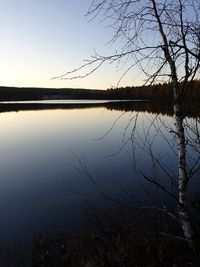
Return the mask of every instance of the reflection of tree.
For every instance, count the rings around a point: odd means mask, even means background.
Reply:
[[[167,102],[161,101],[162,102],[152,101],[130,101],[126,102],[111,102],[106,105],[107,108],[112,110],[131,111],[146,112],[156,114],[160,114],[164,115],[173,116],[173,106]],[[191,108],[190,104],[191,105],[195,104],[193,103],[187,103],[187,105],[185,104],[182,105],[182,111],[185,117],[195,117],[200,116],[200,109],[198,108],[198,104],[197,102],[196,107]]]
[[[195,149],[192,141],[199,145],[197,138],[189,142],[190,135],[187,134],[187,127],[182,105],[185,97],[188,94],[191,84],[200,68],[200,38],[199,5],[198,1],[186,0],[168,0],[164,1],[146,0],[125,1],[99,0],[94,0],[88,12],[88,15],[94,17],[101,15],[112,25],[114,30],[113,43],[120,43],[119,50],[112,55],[102,56],[97,53],[82,66],[60,77],[70,79],[85,77],[93,73],[106,62],[116,63],[125,67],[124,73],[120,80],[137,65],[146,76],[146,84],[152,84],[158,82],[169,81],[173,98],[173,110],[175,127],[172,131],[176,139],[177,143],[178,173],[178,193],[176,197],[180,223],[186,240],[192,247],[193,243],[194,234],[188,209],[188,186],[192,174],[187,168],[188,158],[186,147],[189,145]],[[148,179],[162,189],[162,185],[149,178]],[[86,67],[91,69],[89,70],[84,71]]]
[[[0,113],[4,112],[21,111],[25,111],[30,110],[34,111],[41,110],[54,110],[61,109],[65,110],[70,109],[81,109],[105,108],[109,110],[127,111],[127,112],[131,111],[142,112],[146,112],[156,114],[160,114],[164,115],[173,116],[173,106],[167,102],[159,101],[161,102],[153,101],[116,101],[112,102],[112,100],[104,103],[91,103],[69,104],[60,104],[62,103],[54,104],[43,104],[38,103],[28,104],[24,103],[16,104],[0,104]],[[191,109],[191,105],[194,105],[194,102],[193,103],[187,104],[182,105],[182,110],[185,117],[196,117],[196,116],[200,117],[200,108],[198,108],[198,103],[195,103],[195,107],[193,106]]]

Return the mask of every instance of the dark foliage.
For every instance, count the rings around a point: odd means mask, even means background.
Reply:
[[[66,89],[32,88],[3,87],[0,87],[0,101],[18,100],[28,100],[51,99],[134,99],[153,100],[172,101],[173,97],[170,83],[164,83],[162,84],[151,85],[145,86],[130,86],[113,89],[102,90],[82,89],[77,88],[77,89],[66,88]],[[185,100],[191,100],[200,101],[200,80],[195,80],[191,84],[187,83],[189,87],[185,96]]]
[[[32,264],[33,267],[51,267],[58,266],[63,267],[65,266],[74,267],[78,266],[83,267],[102,267],[106,266],[113,267],[129,267],[136,266],[140,267],[147,266],[149,267],[164,266],[174,267],[199,266],[200,262],[199,255],[190,250],[186,242],[174,238],[174,234],[179,235],[180,231],[179,227],[166,217],[154,213],[143,215],[130,216],[130,211],[127,215],[120,211],[120,215],[112,214],[99,216],[98,214],[90,216],[95,224],[95,231],[94,229],[77,237],[67,234],[63,234],[55,237],[43,236],[36,237],[33,243]],[[163,231],[169,236],[163,236]]]
[[[108,94],[109,96],[114,98],[129,99],[148,99],[153,100],[172,101],[173,97],[173,91],[170,83],[163,83],[161,84],[156,84],[145,86],[132,86],[122,87],[114,89],[108,89]],[[189,83],[188,81],[188,88],[186,96],[185,94],[184,97],[184,101],[193,100],[199,101],[200,99],[200,80],[195,80]]]
[[[10,101],[14,100],[18,101],[29,100],[52,99],[101,99],[105,99],[106,97],[106,91],[104,90],[96,90],[73,88],[75,89],[68,88],[64,89],[58,88],[59,89],[45,88],[28,88],[8,87],[0,87],[0,100],[3,101]]]

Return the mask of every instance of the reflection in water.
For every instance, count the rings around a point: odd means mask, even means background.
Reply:
[[[155,203],[155,192],[159,198],[164,198],[170,204],[170,198],[166,195],[153,191],[149,183],[140,177],[138,170],[149,174],[155,172],[151,157],[145,150],[148,146],[161,162],[170,167],[171,174],[176,176],[176,156],[169,147],[168,140],[175,147],[174,137],[169,130],[173,125],[172,117],[144,112],[136,112],[131,109],[131,103],[110,103],[102,106],[92,107],[85,106],[80,109],[75,106],[68,108],[60,106],[50,110],[10,112],[0,114],[0,124],[1,128],[0,135],[0,171],[1,175],[0,184],[0,236],[3,241],[26,239],[39,232],[52,232],[65,227],[76,231],[85,223],[83,218],[85,201],[104,207],[113,204],[103,199],[91,197],[98,194],[98,190],[90,180],[75,168],[80,167],[77,158],[87,163],[87,168],[106,194],[114,198],[132,205]],[[151,103],[135,103],[134,108],[138,111],[143,109],[147,112]],[[160,170],[158,177],[164,186],[168,186],[167,174]],[[20,109],[20,105],[16,106],[4,106],[6,111]],[[33,109],[33,107],[22,106],[22,110]],[[82,194],[72,194],[72,190]],[[137,163],[137,173],[134,168]],[[175,191],[175,185],[170,184]],[[129,110],[123,114],[122,110]],[[136,129],[133,131],[137,119]],[[132,149],[134,145],[134,154]]]
[[[166,115],[173,116],[173,107],[167,101],[163,102],[162,101],[158,102],[152,101],[126,100],[120,101],[122,100],[115,100],[111,101],[107,100],[50,100],[46,101],[25,101],[11,102],[13,101],[7,102],[0,102],[0,112],[18,111],[27,110],[45,110],[68,109],[81,109],[99,107],[103,107],[109,110],[130,111],[148,112],[149,113]],[[193,117],[200,116],[200,108],[199,103],[187,103],[183,105],[184,116]]]

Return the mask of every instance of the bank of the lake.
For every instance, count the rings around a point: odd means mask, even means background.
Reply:
[[[0,101],[18,101],[33,100],[56,99],[81,99],[112,100],[116,99],[143,100],[159,101],[171,103],[173,102],[173,98],[172,91],[170,83],[155,84],[140,86],[131,86],[112,88],[108,88],[107,90],[79,88],[50,88],[14,87],[10,87],[0,86]],[[186,102],[191,101],[195,101],[197,104],[200,100],[200,80],[195,80],[189,83],[187,94],[183,91],[184,98]]]

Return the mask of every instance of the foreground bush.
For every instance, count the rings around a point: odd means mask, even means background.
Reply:
[[[200,266],[199,245],[197,241],[196,252],[192,251],[185,242],[177,238],[181,233],[179,227],[166,217],[156,214],[137,215],[136,218],[132,215],[124,213],[120,211],[119,215],[114,214],[108,215],[93,214],[89,217],[93,219],[93,223],[88,224],[92,229],[88,230],[83,234],[76,236],[68,234],[62,234],[54,236],[49,236],[41,235],[35,238],[33,242],[32,255],[32,267],[52,267],[56,266],[61,267],[67,266],[72,267],[121,267],[146,266],[150,267],[163,266],[175,267],[194,266]]]

